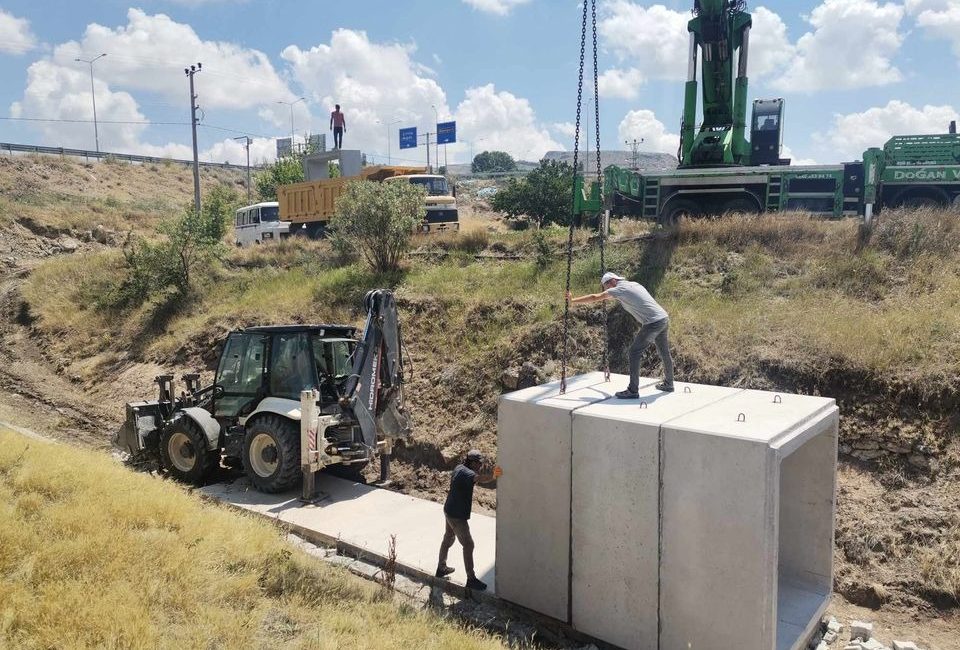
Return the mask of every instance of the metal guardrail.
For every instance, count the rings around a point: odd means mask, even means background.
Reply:
[[[187,165],[192,165],[194,161],[140,155],[106,152],[100,152],[59,147],[54,147],[8,143],[0,143],[0,153],[6,153],[11,156],[15,153],[29,153],[65,156],[102,160],[106,159],[121,160],[133,162],[162,164],[173,163]],[[216,168],[246,171],[246,165],[238,165],[227,163],[217,163],[200,161],[199,166],[209,168]],[[260,167],[251,165],[251,169],[256,169]]]

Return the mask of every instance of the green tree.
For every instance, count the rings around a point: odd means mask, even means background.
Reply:
[[[474,157],[471,166],[472,173],[485,173],[508,172],[517,171],[517,166],[515,160],[508,153],[501,151],[484,151]]]
[[[255,183],[258,195],[262,201],[277,201],[277,188],[282,185],[301,182],[305,180],[303,161],[302,156],[294,155],[279,159],[255,176]]]
[[[129,237],[124,247],[125,273],[113,290],[100,301],[100,307],[124,307],[137,305],[158,295],[171,292],[176,296],[183,297],[189,293],[199,272],[210,269],[213,263],[222,258],[226,251],[222,241],[227,232],[229,221],[234,209],[239,202],[239,196],[231,187],[219,186],[209,192],[198,214],[191,205],[185,206],[179,217],[162,222],[157,230],[160,237],[155,240],[136,239]]]
[[[491,202],[493,209],[506,214],[512,218],[523,216],[529,217],[540,227],[552,223],[567,225],[571,216],[574,178],[573,168],[568,162],[544,159],[540,161],[539,166],[522,179],[510,179],[506,186],[495,194]]]
[[[349,247],[362,257],[373,271],[380,273],[398,270],[409,245],[413,233],[426,216],[425,203],[426,194],[423,187],[404,183],[378,183],[367,181],[355,181],[348,184],[344,194],[337,201],[337,211],[331,222],[331,237],[337,245]]]

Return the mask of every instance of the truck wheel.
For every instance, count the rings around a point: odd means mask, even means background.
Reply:
[[[281,492],[292,488],[301,480],[299,431],[291,421],[276,415],[256,419],[254,423],[248,425],[244,439],[242,460],[245,472],[256,488],[262,492],[271,493]]]
[[[756,214],[760,212],[755,201],[745,198],[736,198],[724,204],[723,209],[723,214]]]
[[[675,227],[679,222],[681,218],[692,218],[700,215],[701,212],[699,204],[694,201],[687,199],[680,199],[667,204],[661,213],[659,219],[659,224],[669,227]]]
[[[953,211],[957,213],[960,213],[960,194],[959,194],[953,199],[952,203]]]
[[[160,441],[160,453],[161,467],[177,480],[200,486],[217,460],[217,454],[207,448],[207,439],[201,428],[191,418],[179,414],[163,431]]]

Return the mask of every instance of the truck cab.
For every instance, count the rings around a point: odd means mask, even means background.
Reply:
[[[425,233],[449,230],[459,230],[458,210],[456,200],[456,193],[444,176],[432,174],[406,174],[387,178],[384,182],[403,182],[423,187],[427,193],[425,201],[426,217],[421,226],[421,231]]]

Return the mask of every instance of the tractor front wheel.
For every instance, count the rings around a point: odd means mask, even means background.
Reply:
[[[257,489],[267,493],[275,493],[284,491],[293,487],[301,480],[299,431],[291,421],[276,415],[257,418],[253,423],[247,425],[247,430],[244,439],[242,461],[246,474]]]
[[[216,454],[208,449],[206,436],[197,423],[183,415],[178,415],[163,431],[160,441],[160,453],[161,467],[177,480],[199,486],[203,484],[216,459]]]

